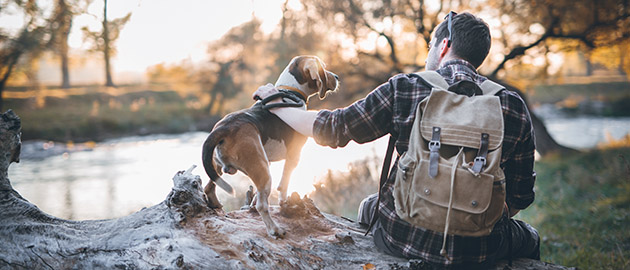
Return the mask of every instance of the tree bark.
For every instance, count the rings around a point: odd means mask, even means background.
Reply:
[[[19,162],[20,138],[20,120],[13,112],[9,111],[0,116],[0,205],[0,269],[362,269],[431,269],[419,261],[410,261],[385,255],[375,248],[370,237],[365,237],[355,224],[341,218],[321,213],[309,199],[301,199],[296,194],[290,198],[288,204],[270,209],[279,225],[288,229],[288,235],[283,239],[275,239],[268,236],[264,224],[257,213],[246,210],[224,213],[219,209],[209,209],[200,177],[192,174],[193,166],[186,171],[177,172],[173,178],[174,187],[162,203],[118,219],[74,221],[61,219],[48,215],[19,195],[11,186],[7,173],[10,162]],[[538,261],[518,259],[514,261],[514,269],[570,269]],[[494,269],[510,269],[502,261]]]

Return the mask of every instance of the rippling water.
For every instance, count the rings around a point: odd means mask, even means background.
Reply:
[[[201,147],[207,135],[204,131],[175,135],[154,135],[142,137],[128,137],[90,145],[71,146],[80,151],[70,151],[65,146],[46,144],[47,151],[56,150],[59,154],[39,158],[32,153],[23,153],[30,157],[10,167],[9,176],[15,189],[23,196],[49,214],[63,218],[76,220],[113,218],[123,216],[163,201],[172,188],[172,178],[178,170],[185,170],[194,164],[198,166],[193,173],[200,175],[205,184],[208,180],[201,165]],[[312,182],[326,174],[328,170],[344,171],[352,161],[373,157],[381,160],[388,140],[381,138],[375,142],[362,145],[351,143],[347,148],[333,149],[319,146],[310,139],[303,149],[300,163],[294,172],[289,189],[304,195],[313,190]],[[568,118],[545,114],[545,121],[550,132],[559,143],[578,148],[589,148],[605,140],[606,134],[618,139],[630,132],[630,118]],[[240,173],[233,176],[225,176],[226,180],[234,186],[238,194],[242,194],[252,182]],[[233,198],[219,190],[218,197],[230,210],[240,206],[241,197]],[[272,163],[271,170],[275,188],[281,175],[283,162]],[[44,142],[25,142],[33,148],[44,148]]]

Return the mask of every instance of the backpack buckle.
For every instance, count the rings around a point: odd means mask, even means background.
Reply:
[[[479,157],[475,157],[474,162],[475,163],[482,163],[482,165],[483,167],[486,163],[486,158],[481,156],[477,156]]]
[[[486,163],[486,158],[481,156],[476,156],[473,163],[473,166],[468,168],[468,169],[474,176],[479,177],[479,175],[484,165],[485,167]]]
[[[468,170],[476,176],[479,176],[479,174],[487,162],[486,157],[488,155],[489,135],[490,134],[484,133],[481,134],[480,147],[477,154],[477,155],[474,159],[473,167]]]
[[[437,176],[438,172],[439,150],[441,146],[440,140],[440,136],[441,128],[439,127],[433,127],[432,138],[428,143],[428,147],[430,151],[429,156],[429,177],[434,178]]]
[[[440,149],[441,145],[440,141],[431,141],[428,143],[428,147],[430,151],[436,151]]]

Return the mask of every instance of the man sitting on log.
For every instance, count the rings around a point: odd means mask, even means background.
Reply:
[[[334,110],[302,111],[291,108],[278,108],[270,110],[298,132],[313,137],[317,143],[335,148],[344,146],[351,140],[361,143],[370,142],[388,134],[392,136],[398,155],[393,169],[380,188],[380,196],[374,195],[365,199],[361,205],[359,216],[359,223],[369,224],[372,216],[376,215],[376,224],[370,229],[376,246],[387,254],[412,259],[420,259],[439,268],[485,269],[492,266],[496,260],[520,257],[539,259],[539,233],[528,224],[511,218],[534,201],[534,135],[529,113],[523,101],[516,93],[503,89],[497,92],[504,123],[500,167],[505,175],[505,210],[488,235],[478,236],[459,236],[411,224],[398,215],[393,194],[400,156],[407,151],[418,106],[432,91],[432,86],[416,74],[400,74],[394,76],[371,92],[364,98],[347,107]],[[447,83],[449,89],[465,80],[479,87],[487,80],[476,71],[488,54],[491,41],[489,28],[484,21],[469,13],[457,14],[452,11],[434,31],[426,63],[426,69],[437,72]],[[278,91],[269,85],[260,87],[254,95],[264,99]]]

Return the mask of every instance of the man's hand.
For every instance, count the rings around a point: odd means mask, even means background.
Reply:
[[[262,100],[274,94],[279,92],[275,87],[273,84],[269,83],[261,86],[253,93],[252,98],[255,100]]]

